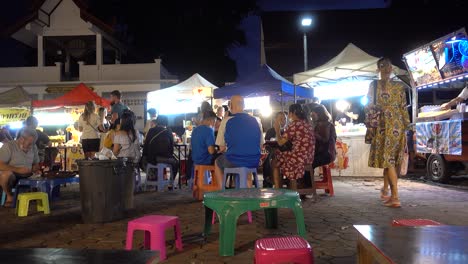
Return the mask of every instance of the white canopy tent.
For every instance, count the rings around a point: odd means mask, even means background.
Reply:
[[[294,74],[294,82],[297,86],[305,84],[314,89],[314,95],[324,100],[335,98],[339,94],[342,98],[354,96],[361,96],[367,94],[369,83],[378,77],[376,62],[380,59],[368,54],[350,42],[339,54],[323,65],[307,71]],[[405,74],[405,71],[395,66],[393,66],[395,76]]]
[[[156,108],[160,114],[169,114],[188,113],[197,112],[197,107],[199,107],[202,101],[212,97],[214,89],[218,88],[216,86],[197,73],[196,73],[186,80],[176,85],[163,89],[147,93],[147,98],[148,108]]]

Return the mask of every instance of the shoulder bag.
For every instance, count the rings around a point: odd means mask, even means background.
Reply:
[[[377,100],[377,82],[376,80],[373,84],[373,104],[365,108],[365,118],[364,122],[366,126],[367,130],[365,136],[365,143],[367,144],[371,144],[372,142],[373,137],[375,136],[376,130],[380,122],[381,112],[381,107],[376,104]]]

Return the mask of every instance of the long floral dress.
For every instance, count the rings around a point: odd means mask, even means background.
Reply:
[[[374,103],[374,85],[377,85],[377,90],[376,104],[380,106],[382,110],[379,126],[375,130],[375,134],[371,142],[368,164],[369,167],[380,168],[398,167],[401,163],[406,142],[406,136],[405,131],[410,123],[408,112],[406,108],[407,104],[405,92],[403,85],[399,83],[390,81],[385,83],[382,81],[375,81],[370,85],[369,94],[369,102]],[[385,91],[382,89],[385,84]]]
[[[287,151],[283,152],[277,151],[277,158],[281,172],[285,176],[289,179],[293,179],[303,178],[306,164],[312,164],[314,156],[315,142],[314,130],[311,124],[305,120],[297,120],[289,124],[283,135],[291,141],[293,146],[291,151]]]

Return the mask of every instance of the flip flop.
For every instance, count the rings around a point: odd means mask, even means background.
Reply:
[[[5,208],[14,208],[13,205],[13,201],[6,201],[3,206]]]

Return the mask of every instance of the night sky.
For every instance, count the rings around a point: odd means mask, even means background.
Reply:
[[[403,54],[417,47],[460,28],[468,26],[466,15],[466,0],[456,0],[435,1],[427,0],[309,0],[209,1],[183,1],[179,0],[167,1],[163,4],[157,1],[105,0],[89,0],[89,6],[94,15],[109,23],[113,21],[125,26],[128,30],[126,39],[132,50],[129,62],[147,62],[160,57],[170,72],[178,76],[182,80],[197,72],[218,85],[234,81],[254,71],[259,63],[259,31],[257,26],[259,19],[252,15],[259,15],[263,22],[267,63],[285,77],[303,70],[302,34],[299,22],[302,14],[311,14],[315,21],[308,35],[309,55],[309,69],[320,65],[337,55],[350,41],[373,56],[389,56],[397,66],[403,67],[401,60]],[[10,40],[3,38],[0,43],[1,54],[3,59],[0,66],[16,66],[29,60],[32,52],[27,53],[21,45],[16,45]],[[35,0],[16,0],[5,3],[0,14],[0,26],[4,28],[28,12],[27,7]],[[250,19],[242,20],[245,14],[251,14]],[[354,10],[336,10],[340,8],[351,8]],[[317,8],[327,9],[323,11],[313,11]],[[237,25],[244,31],[238,30]]]

